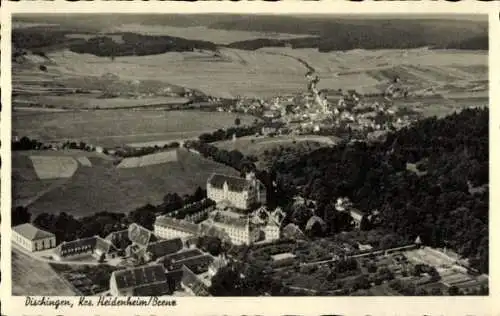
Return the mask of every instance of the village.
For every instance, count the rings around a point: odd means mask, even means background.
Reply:
[[[67,241],[57,241],[54,233],[40,229],[30,223],[14,226],[12,236],[13,248],[40,261],[73,266],[108,267],[112,270],[106,287],[94,285],[81,273],[62,273],[68,282],[92,295],[129,296],[209,296],[212,281],[219,271],[238,259],[243,248],[250,251],[248,264],[269,266],[272,274],[279,277],[288,291],[317,295],[323,293],[341,295],[373,288],[397,295],[403,281],[434,289],[436,284],[441,288],[457,287],[469,289],[479,288],[487,282],[487,276],[472,276],[466,265],[439,250],[423,246],[419,236],[412,244],[374,248],[368,243],[357,243],[326,240],[308,241],[304,233],[293,223],[282,225],[285,215],[280,208],[269,210],[266,206],[266,187],[250,172],[243,178],[214,173],[207,181],[205,199],[186,206],[168,215],[157,216],[152,231],[136,223],[103,237],[97,236]],[[368,214],[356,209],[347,198],[337,198],[336,211],[349,214],[354,231],[359,231],[363,221],[376,222],[377,211]],[[233,247],[230,251],[222,251],[216,256],[196,246],[199,236],[212,236]],[[342,287],[339,282],[326,282],[307,288],[299,280],[301,275],[313,278],[332,278],[332,273],[338,279],[353,284]],[[312,216],[306,226],[306,230],[325,225],[320,217]],[[314,207],[314,202],[297,196],[294,203]],[[184,219],[176,219],[174,215],[184,211],[190,212]]]

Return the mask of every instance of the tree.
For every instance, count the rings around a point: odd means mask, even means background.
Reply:
[[[240,296],[242,292],[242,281],[238,272],[233,268],[235,268],[233,264],[227,266],[220,269],[214,276],[211,281],[211,285],[208,291],[214,296]]]
[[[460,290],[459,288],[455,286],[450,286],[452,287],[448,288],[448,295],[453,296],[461,295],[460,294]]]
[[[13,208],[11,212],[11,226],[15,226],[30,222],[31,217],[31,213],[29,212],[27,208],[20,206]]]
[[[238,126],[241,124],[241,119],[240,118],[236,118],[234,123],[237,127]]]

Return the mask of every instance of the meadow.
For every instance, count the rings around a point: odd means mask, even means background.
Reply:
[[[45,212],[57,214],[63,212],[79,217],[101,211],[126,213],[147,204],[161,204],[166,193],[192,194],[198,186],[204,188],[208,177],[215,172],[232,175],[238,175],[237,171],[229,167],[219,164],[195,154],[179,149],[177,155],[177,161],[168,162],[137,167],[117,168],[111,161],[94,156],[86,157],[91,163],[91,167],[80,165],[71,178],[50,180],[42,180],[37,177],[30,159],[35,154],[31,152],[13,152],[13,205],[28,205],[29,211],[36,215]],[[74,152],[72,157],[81,157],[80,153]],[[40,151],[38,155],[45,155],[45,151]]]
[[[198,137],[202,133],[215,131],[220,128],[225,128],[233,126],[236,118],[240,118],[242,125],[251,124],[255,118],[248,115],[240,115],[232,113],[218,112],[186,111],[147,111],[114,110],[110,111],[84,111],[50,112],[35,112],[31,111],[13,112],[13,135],[26,136],[45,141],[61,141],[70,140],[83,141],[95,145],[114,147],[126,144],[164,140],[172,141]]]

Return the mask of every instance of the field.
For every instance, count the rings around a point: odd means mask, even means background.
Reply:
[[[77,216],[84,216],[90,213],[105,211],[125,213],[149,203],[154,204],[160,204],[167,193],[174,192],[181,194],[192,194],[198,186],[205,187],[207,178],[214,172],[234,175],[238,174],[236,170],[180,149],[177,155],[178,161],[138,167],[126,168],[117,168],[111,161],[95,156],[86,157],[91,163],[91,167],[81,165],[71,178],[52,180],[38,180],[30,159],[34,152],[13,152],[13,205],[29,205],[29,211],[36,215],[44,212],[55,213],[65,212]],[[80,153],[73,152],[74,157],[81,157]],[[46,155],[46,152],[39,152],[38,155]],[[64,152],[50,152],[56,154]]]
[[[19,251],[14,248],[12,250],[12,291],[13,295],[20,295],[24,296],[29,295],[49,296],[53,295],[62,296],[72,296],[76,295],[75,291],[71,288],[69,284],[62,279],[47,263],[38,261]]]
[[[201,133],[212,132],[218,129],[234,126],[234,122],[237,117],[241,119],[241,124],[251,124],[255,117],[221,112],[214,113],[191,111],[142,111],[114,110],[112,111],[87,111],[65,112],[15,112],[13,116],[13,135],[26,136],[44,141],[61,141],[70,140],[83,141],[93,145],[107,146],[111,147],[133,143],[157,141],[170,141],[197,138]]]
[[[289,94],[307,90],[304,75],[308,69],[301,61],[305,62],[317,71],[320,78],[319,89],[355,89],[361,92],[380,92],[390,84],[395,76],[399,76],[405,85],[416,91],[429,88],[444,94],[462,91],[467,99],[474,90],[486,91],[488,78],[487,53],[478,51],[432,50],[422,49],[400,50],[357,50],[322,53],[314,49],[264,48],[254,51],[220,48],[218,53],[207,51],[185,52],[172,52],[158,55],[117,57],[112,61],[108,58],[70,52],[66,50],[49,53],[47,64],[48,72],[43,72],[14,65],[13,77],[14,89],[34,89],[36,85],[35,78],[40,80],[38,89],[55,89],[50,82],[57,82],[59,86],[74,88],[119,90],[123,93],[146,92],[152,93],[165,88],[178,90],[182,87],[196,89],[210,95],[222,97],[248,96],[267,97],[279,94]],[[65,97],[54,96],[41,98],[48,104],[60,105],[64,102],[70,107],[95,105],[101,107],[130,106],[162,102],[158,100],[94,99],[90,102],[83,96]],[[30,99],[24,95],[14,98],[27,103]],[[102,79],[110,76],[115,79]]]
[[[147,166],[160,164],[172,162],[177,162],[178,160],[177,149],[168,151],[146,155],[138,157],[134,157],[128,158],[123,159],[117,167],[118,168],[134,168]]]

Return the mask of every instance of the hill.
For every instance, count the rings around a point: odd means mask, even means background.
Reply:
[[[195,17],[189,16],[171,19],[167,16],[139,17],[131,18],[113,17],[112,21],[118,25],[129,23],[136,23],[149,25],[204,26],[209,29],[215,29],[231,31],[250,31],[263,33],[261,38],[244,38],[240,41],[224,44],[216,42],[218,35],[212,40],[209,36],[203,40],[188,39],[181,36],[160,35],[150,36],[128,32],[101,33],[114,25],[109,21],[103,21],[103,17],[75,17],[74,21],[51,17],[51,21],[58,23],[61,27],[47,26],[37,26],[13,29],[12,40],[14,47],[22,49],[38,49],[50,47],[69,47],[73,52],[94,54],[100,56],[135,56],[158,54],[173,51],[191,51],[199,49],[216,51],[218,45],[247,50],[253,50],[265,47],[279,47],[290,45],[295,48],[317,48],[320,52],[339,51],[354,49],[405,49],[422,47],[488,50],[488,26],[486,21],[455,19],[442,20],[426,19],[399,19],[394,17],[380,18],[348,18],[337,16],[277,16],[255,15],[241,16],[235,15]],[[271,34],[278,34],[311,35],[304,37],[280,39]],[[75,32],[93,34],[87,38],[67,37]],[[90,19],[96,23],[91,28],[81,23]],[[119,36],[118,41],[108,35]],[[95,35],[98,28],[100,36]]]
[[[35,216],[43,212],[54,214],[65,212],[74,216],[79,217],[102,211],[125,213],[138,208],[147,204],[160,204],[167,193],[192,194],[198,186],[204,188],[207,180],[211,173],[216,172],[234,175],[238,174],[235,170],[184,150],[179,149],[177,161],[134,168],[116,168],[112,162],[96,157],[87,158],[92,162],[92,167],[80,165],[71,178],[63,179],[41,180],[36,177],[28,155],[23,152],[13,152],[13,206],[26,204],[22,201],[28,201],[30,197],[35,197],[29,206],[29,210]],[[42,151],[37,155],[44,155]]]
[[[334,204],[337,198],[347,196],[363,211],[379,210],[381,214],[381,225],[412,241],[419,235],[425,244],[437,247],[448,246],[469,260],[472,265],[482,272],[488,271],[489,175],[488,109],[468,109],[442,119],[431,118],[420,121],[413,126],[390,135],[385,143],[371,145],[364,143],[345,144],[330,148],[323,148],[299,157],[285,153],[278,155],[272,171],[278,174],[277,178],[282,194],[290,197],[297,194],[320,201],[317,214],[322,214],[326,222],[334,226],[335,215]],[[416,164],[417,171],[407,169],[408,164]]]

